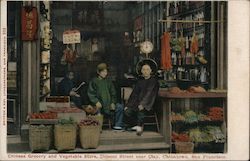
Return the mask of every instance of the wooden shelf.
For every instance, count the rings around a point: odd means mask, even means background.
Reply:
[[[174,14],[167,16],[168,17],[176,17],[183,16],[194,13],[199,11],[203,11],[201,10],[205,9],[206,5],[203,5],[197,8],[190,9],[186,11],[180,13]]]
[[[165,98],[225,98],[227,97],[227,93],[225,92],[218,93],[214,92],[210,92],[196,93],[189,93],[191,92],[181,93],[175,94],[171,93],[166,90],[162,90],[160,89],[158,93],[159,96]]]
[[[174,67],[180,67],[189,68],[193,68],[201,66],[208,66],[208,64],[192,64],[194,65],[189,64],[186,64],[182,65],[171,65]]]
[[[58,119],[30,119],[29,123],[32,125],[33,124],[57,124],[58,123]]]
[[[205,24],[201,25],[199,25],[195,26],[195,30],[196,32],[202,30],[204,30]],[[194,27],[190,27],[186,28],[183,28],[183,31],[185,33],[193,32]],[[174,29],[172,31],[171,27],[170,29],[172,32],[181,31],[182,29],[176,29],[178,30]]]

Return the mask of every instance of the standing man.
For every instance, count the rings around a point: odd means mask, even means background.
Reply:
[[[74,79],[74,73],[72,71],[68,71],[65,75],[64,79],[59,83],[58,92],[59,95],[64,96],[70,96],[70,101],[74,103],[78,108],[81,108],[81,104],[82,106],[80,95],[75,91],[73,79]]]
[[[113,129],[118,130],[122,130],[123,110],[123,109],[122,105],[117,103],[116,91],[113,84],[110,80],[106,78],[108,73],[107,66],[105,63],[102,63],[97,66],[97,77],[93,78],[89,84],[88,91],[87,93],[91,103],[97,108],[99,112],[105,116],[103,117],[108,117],[112,119],[114,119],[114,125]]]
[[[141,135],[143,131],[143,126],[145,114],[152,109],[154,103],[158,93],[159,87],[157,79],[152,76],[153,73],[152,68],[156,71],[157,65],[153,66],[152,61],[151,63],[147,61],[142,61],[139,71],[143,78],[139,80],[136,84],[124,109],[124,114],[125,120],[124,118],[125,123],[134,126],[133,128],[132,126],[132,130],[136,130],[137,134],[137,135]]]

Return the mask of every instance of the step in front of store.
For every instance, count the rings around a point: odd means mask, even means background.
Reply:
[[[169,153],[169,145],[164,142],[164,138],[159,133],[150,131],[144,131],[144,132],[141,136],[137,136],[135,131],[121,131],[107,130],[103,130],[101,134],[99,145],[96,149],[85,149],[81,148],[79,139],[77,140],[77,144],[75,149],[73,150],[63,151],[59,153],[127,153],[162,153]],[[31,152],[29,147],[29,143],[23,141],[23,142],[12,144],[8,144],[8,152]],[[55,149],[53,148],[48,151],[44,151],[44,153],[57,153],[59,152]]]

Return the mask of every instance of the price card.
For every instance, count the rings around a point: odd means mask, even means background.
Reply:
[[[63,44],[71,44],[80,43],[81,39],[80,31],[78,30],[67,30],[63,32]]]

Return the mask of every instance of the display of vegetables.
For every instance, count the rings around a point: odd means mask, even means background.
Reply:
[[[213,121],[223,121],[223,108],[219,107],[211,107],[210,109],[209,107],[208,117]]]
[[[177,143],[177,141],[182,142],[189,142],[190,140],[189,136],[187,135],[189,134],[183,133],[179,134],[175,132],[173,132],[172,135],[172,141],[176,141]]]
[[[208,126],[206,127],[207,133],[208,133],[213,136],[213,140],[217,143],[224,143],[225,141],[225,136],[222,132],[220,128],[217,126]]]
[[[176,113],[172,112],[170,117],[171,121],[174,121],[172,122],[177,121],[184,121],[185,119],[186,118],[179,113]]]
[[[57,113],[49,111],[48,112],[34,113],[33,113],[29,115],[30,119],[57,119]]]
[[[207,126],[201,129],[200,128],[190,129],[189,134],[190,139],[194,142],[201,143],[216,141],[214,142],[219,143],[224,143],[226,138],[225,137],[221,130],[218,126]]]
[[[187,123],[194,123],[200,121],[223,121],[223,109],[219,107],[211,107],[209,110],[208,115],[200,113],[198,114],[197,115],[194,111],[190,110],[187,111],[182,114],[180,113],[171,112],[170,118],[172,122],[181,121],[183,121]]]
[[[198,118],[196,113],[194,111],[190,110],[186,112],[185,112],[184,116],[185,118],[185,122],[188,123],[193,123],[198,122]]]
[[[92,117],[87,117],[87,118],[80,121],[79,126],[98,126],[99,125],[99,121],[98,121]]]
[[[193,142],[202,142],[201,133],[201,131],[197,128],[193,129],[192,128],[189,132],[189,135],[190,137]]]
[[[74,124],[75,123],[72,117],[68,118],[70,119],[61,119],[57,122],[62,125],[69,124]]]
[[[198,120],[201,121],[211,121],[210,117],[206,116],[208,115],[203,114],[199,113],[201,114],[198,114]]]

